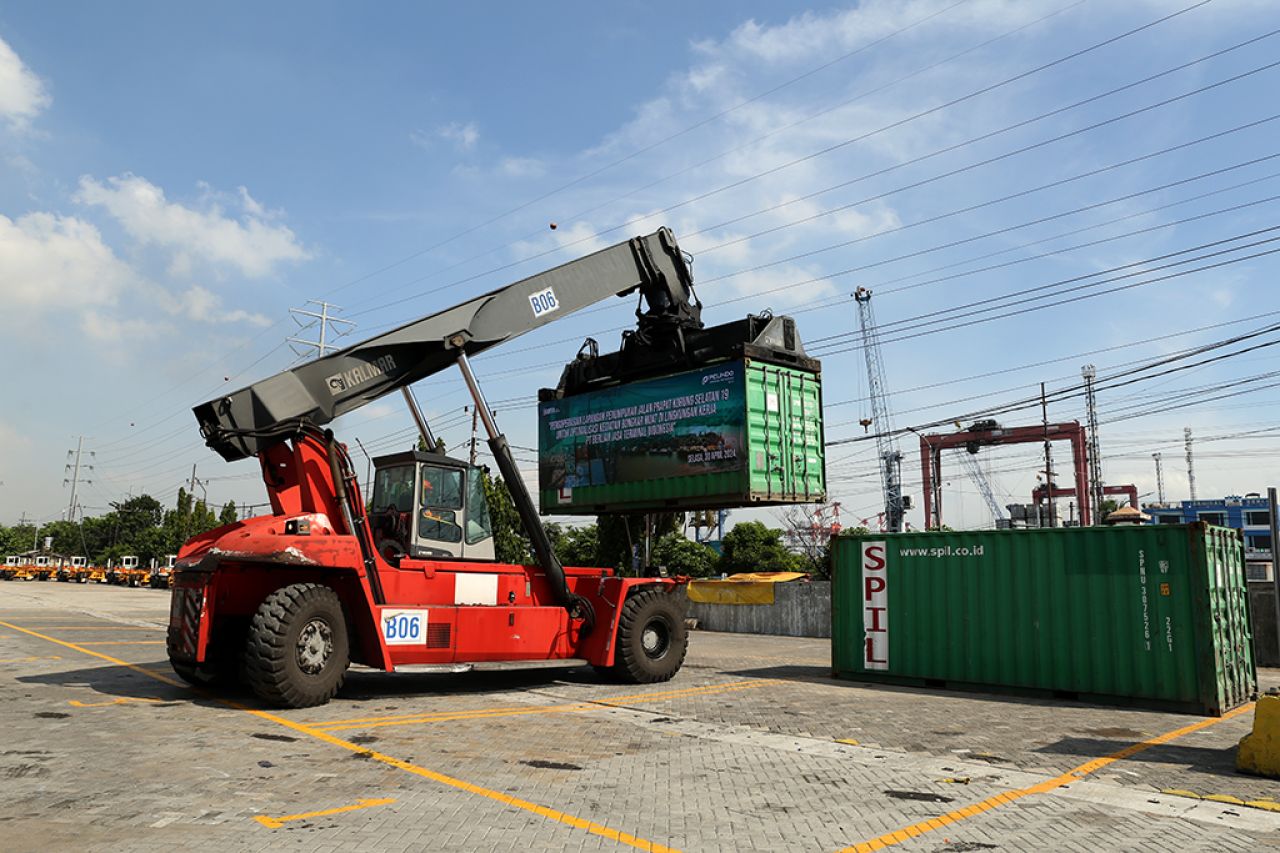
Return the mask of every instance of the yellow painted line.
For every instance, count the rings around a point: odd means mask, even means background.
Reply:
[[[414,725],[427,723],[560,713],[575,713],[596,710],[602,707],[620,707],[625,702],[633,702],[643,698],[655,701],[689,695],[705,695],[711,693],[735,692],[765,686],[773,681],[737,683],[733,686],[717,686],[713,688],[691,688],[687,690],[662,693],[639,694],[602,700],[546,706],[493,708],[470,711],[426,713],[417,715],[378,719],[374,718],[368,722],[352,722],[342,721],[315,725],[317,729],[333,731],[360,730],[392,726]]]
[[[1188,798],[1198,800],[1215,802],[1232,805],[1236,805],[1275,812],[1280,812],[1280,803],[1272,799],[1247,800],[1231,795],[1208,794],[1204,795],[1185,789],[1161,789],[1161,794]]]
[[[112,706],[133,703],[157,703],[163,701],[155,698],[137,697],[120,697],[111,701],[91,703],[84,703],[77,700],[69,700],[68,704],[74,707],[85,708],[92,708]]]
[[[148,627],[125,625],[80,626],[72,625],[67,626],[59,625],[50,625],[48,626],[25,626],[32,630],[62,631],[75,630],[139,630],[159,632],[167,629],[157,627]]]
[[[27,662],[41,660],[62,660],[61,656],[27,656],[29,657],[24,657],[8,659],[0,659],[0,664],[9,663]]]
[[[843,849],[840,853],[868,853],[891,846],[986,812],[1028,796],[1049,792],[1077,781],[1111,764],[1128,758],[1138,753],[1222,722],[1252,710],[1255,703],[1249,703],[1217,718],[1208,718],[1131,745],[1105,756],[1082,764],[1058,776],[1024,788],[1007,791],[932,819],[914,824]]]
[[[83,642],[79,645],[88,646],[119,645],[164,645],[167,641],[159,640],[121,640],[119,641],[103,641]]]
[[[274,829],[282,827],[286,822],[326,816],[394,803],[395,799],[386,798],[382,799],[362,799],[351,805],[275,818],[264,816],[256,816],[255,820],[264,826]]]
[[[211,696],[216,701],[223,705],[280,725],[319,740],[420,777],[515,808],[520,809],[611,840],[652,853],[680,853],[677,850],[601,824],[583,819],[494,790],[475,785],[384,754],[266,711],[256,710],[224,698]],[[0,625],[106,661],[171,685],[190,690],[183,682],[91,649],[1,621]],[[210,695],[199,691],[191,690],[202,695]]]

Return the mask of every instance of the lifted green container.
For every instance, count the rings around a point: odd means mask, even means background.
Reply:
[[[721,508],[825,501],[826,492],[821,373],[744,357],[695,370],[542,402],[539,407],[539,504],[542,514],[587,514]]]
[[[995,689],[1188,711],[1217,716],[1255,698],[1257,687],[1240,534],[1233,530],[1200,524],[891,534],[839,537],[834,544],[833,667],[836,676],[859,680],[941,687]]]

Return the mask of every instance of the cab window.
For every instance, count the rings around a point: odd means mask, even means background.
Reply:
[[[443,468],[424,465],[422,469],[421,507],[428,507],[457,510],[463,507],[462,492],[463,471],[456,469]]]
[[[455,511],[429,507],[425,507],[419,510],[418,531],[419,538],[449,543],[456,543],[462,540],[462,531],[460,526],[457,522],[457,515]]]
[[[483,482],[481,468],[471,468],[468,473],[467,490],[466,544],[472,545],[492,536],[492,529]]]
[[[373,510],[378,511],[392,509],[402,512],[409,512],[413,510],[414,474],[414,466],[396,466],[377,470],[375,475],[372,505]]]

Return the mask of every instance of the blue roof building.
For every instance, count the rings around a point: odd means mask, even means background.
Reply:
[[[1199,521],[1243,531],[1246,560],[1269,562],[1272,558],[1272,546],[1269,515],[1270,507],[1267,498],[1254,493],[1243,496],[1229,496],[1217,499],[1184,501],[1177,505],[1155,506],[1145,506],[1142,510],[1152,517],[1151,523],[1187,523]]]

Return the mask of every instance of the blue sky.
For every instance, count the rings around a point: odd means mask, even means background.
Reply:
[[[0,411],[0,521],[56,518],[69,499],[62,466],[80,434],[97,456],[80,501],[92,515],[128,492],[146,490],[169,502],[195,463],[212,501],[262,502],[264,492],[251,463],[227,465],[202,446],[189,407],[292,364],[288,308],[321,297],[342,305],[361,333],[389,327],[664,223],[693,255],[706,317],[714,323],[766,308],[794,313],[810,342],[854,330],[853,288],[869,286],[885,328],[934,332],[885,344],[886,371],[899,426],[930,423],[1072,383],[1090,360],[1102,374],[1275,322],[1274,256],[1240,259],[1280,245],[1227,243],[1229,264],[1110,295],[956,329],[958,306],[1277,226],[1280,159],[1241,165],[1275,153],[1278,121],[1232,130],[1274,114],[1276,35],[1042,119],[1041,115],[1259,37],[1280,25],[1270,3],[1218,0],[976,97],[966,96],[1190,6],[1192,2],[869,0],[861,4],[645,3],[467,6],[408,4],[82,4],[52,13],[38,3],[0,5],[0,303],[6,404]],[[1196,476],[1201,497],[1263,489],[1275,476],[1276,356],[1268,349],[1099,394],[1105,480],[1154,491],[1153,451],[1163,451],[1169,498],[1186,498],[1182,427],[1206,439],[1264,430],[1200,445]],[[532,391],[551,384],[588,333],[611,347],[630,318],[629,300],[551,326],[475,362],[512,442],[527,449],[536,442]],[[834,341],[822,353],[829,403],[829,438],[859,437],[866,383],[861,351]],[[855,522],[879,503],[872,446],[866,442],[831,448],[831,491]],[[401,407],[383,401],[342,419],[337,432],[378,452],[397,449],[410,439]],[[1033,446],[982,454],[1001,501],[1025,501],[1042,463]],[[451,445],[469,436],[462,384],[452,375],[421,383],[417,393]],[[954,464],[946,495],[950,523],[979,523],[987,511]],[[916,444],[904,440],[908,490],[919,494]],[[1050,405],[1053,419],[1084,418],[1080,399]],[[1112,418],[1187,402],[1194,406],[1116,421]],[[1000,416],[1011,425],[1039,418],[1030,410]],[[914,318],[943,310],[938,327]],[[1021,154],[1001,155],[1080,130]]]

